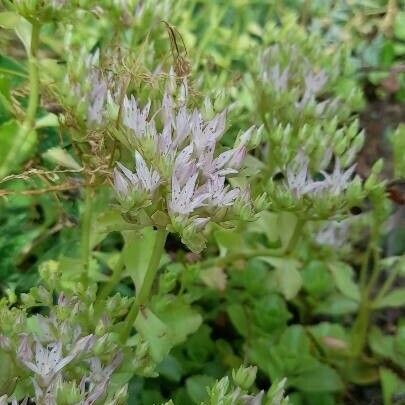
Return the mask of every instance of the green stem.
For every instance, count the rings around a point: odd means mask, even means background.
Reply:
[[[33,23],[32,26],[31,41],[30,48],[28,52],[28,69],[30,92],[27,110],[25,118],[14,140],[12,147],[8,152],[0,167],[0,179],[4,178],[9,172],[15,161],[18,160],[18,156],[30,132],[34,129],[36,112],[38,107],[39,95],[39,74],[37,54],[39,44],[40,26],[38,23]]]
[[[85,194],[84,209],[82,226],[81,243],[81,256],[83,268],[83,276],[82,280],[86,285],[89,278],[91,248],[90,244],[92,221],[92,212],[93,208],[92,199],[93,198],[92,191],[88,188],[85,189]]]
[[[139,291],[136,292],[135,300],[125,320],[125,325],[121,335],[122,342],[125,342],[128,338],[139,312],[140,308],[148,302],[153,283],[159,266],[164,249],[167,233],[165,230],[159,229],[156,233],[154,244],[150,261],[142,284]]]
[[[377,282],[380,274],[379,257],[379,250],[377,246],[373,246],[372,248],[373,256],[373,266],[369,282],[366,289],[369,298],[371,294],[376,282]]]
[[[286,247],[284,252],[286,255],[292,252],[292,251],[295,247],[298,241],[302,231],[305,221],[299,218],[298,218],[292,235]]]
[[[356,357],[360,356],[363,351],[365,345],[370,316],[370,306],[368,296],[364,296],[361,300],[359,311],[352,329],[352,354]]]
[[[396,279],[399,269],[399,266],[396,266],[391,272],[385,281],[383,285],[379,291],[374,301],[376,304],[382,299],[391,288],[393,284]]]
[[[361,295],[359,311],[352,329],[352,351],[354,356],[357,357],[361,355],[366,344],[370,318],[372,310],[372,299],[371,297],[375,284],[378,280],[380,272],[380,263],[379,265],[380,254],[378,246],[378,224],[374,224],[374,227],[371,239],[361,271],[360,278]],[[368,283],[366,281],[366,275],[371,254],[372,255],[373,265]]]
[[[113,290],[118,283],[120,282],[122,274],[125,268],[124,259],[123,253],[121,254],[115,266],[114,265],[113,273],[108,282],[104,284],[98,295],[96,304],[95,305],[95,314],[98,318],[103,308],[104,302]]]
[[[247,260],[251,258],[259,257],[264,256],[268,256],[277,257],[284,256],[284,252],[277,251],[269,249],[259,249],[257,250],[242,252],[233,253],[226,256],[217,258],[209,259],[201,263],[201,268],[206,268],[218,266],[219,267],[224,266],[230,263],[232,263],[238,260]]]
[[[370,253],[370,246],[372,245],[369,245],[365,253],[364,254],[363,260],[361,265],[359,283],[361,292],[362,290],[366,288],[366,284],[367,278],[369,259]]]

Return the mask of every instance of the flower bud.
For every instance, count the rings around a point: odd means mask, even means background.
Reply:
[[[98,339],[94,345],[93,348],[93,352],[96,356],[100,356],[106,353],[110,352],[115,348],[115,344],[113,341],[112,335],[110,334],[105,334],[105,335]]]
[[[168,293],[173,290],[176,284],[177,280],[177,274],[173,272],[166,272],[160,277],[159,284],[159,290],[162,295]]]
[[[241,366],[237,371],[233,370],[232,373],[232,377],[236,385],[237,385],[243,390],[247,391],[253,384],[255,380],[257,372],[257,367],[254,366],[246,367]]]
[[[54,260],[50,260],[43,262],[39,267],[39,272],[41,279],[45,281],[48,286],[52,287],[56,286],[59,282],[61,275],[61,273],[59,267],[59,262],[58,262]]]
[[[83,398],[81,393],[78,387],[75,383],[59,383],[56,389],[57,391],[56,396],[57,400],[57,404],[64,405],[74,405],[82,402]]]
[[[214,102],[214,111],[216,112],[223,111],[226,107],[226,99],[225,92],[221,91],[218,91]]]
[[[119,389],[114,396],[114,398],[112,402],[111,401],[111,405],[122,405],[127,404],[128,396],[128,385],[125,385]]]

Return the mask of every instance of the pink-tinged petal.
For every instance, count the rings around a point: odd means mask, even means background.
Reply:
[[[122,164],[119,162],[117,162],[117,165],[121,172],[126,178],[128,180],[134,185],[137,185],[139,181],[138,177],[131,171]]]
[[[328,79],[328,77],[324,71],[321,71],[317,73],[311,73],[309,74],[304,78],[306,87],[311,93],[315,94],[319,92],[324,86],[326,83]]]
[[[172,177],[172,193],[177,196],[179,196],[181,192],[181,188],[177,178],[174,174]]]
[[[225,169],[219,170],[216,174],[220,176],[227,176],[231,174],[236,174],[239,172],[236,170],[231,168],[227,168]]]
[[[21,338],[19,346],[17,352],[17,357],[18,357],[20,361],[25,362],[23,363],[30,362],[32,359],[33,355],[28,335],[23,334]]]
[[[235,152],[233,149],[221,153],[217,158],[215,158],[213,162],[213,166],[215,170],[218,170],[224,167],[230,160],[233,156]]]
[[[249,142],[252,137],[253,131],[257,130],[255,126],[252,126],[241,135],[238,140],[238,146],[246,146]]]
[[[142,118],[146,120],[148,117],[150,112],[151,104],[151,100],[148,100],[147,104],[144,107],[142,111]]]
[[[175,168],[173,172],[176,177],[178,180],[181,186],[184,186],[190,177],[197,173],[197,166],[194,160],[190,161],[185,164],[180,166],[180,165]]]
[[[204,132],[209,140],[216,142],[221,138],[223,133],[225,129],[226,119],[226,111],[223,111],[222,113],[216,116],[210,121],[207,123],[204,129]]]
[[[162,105],[163,119],[165,123],[170,123],[171,126],[173,123],[173,115],[174,103],[172,98],[171,95],[166,92],[165,93],[162,100]]]
[[[129,192],[129,188],[128,181],[118,169],[114,169],[113,173],[113,177],[114,187],[117,192],[119,196],[123,197],[127,196]]]
[[[241,145],[233,149],[233,154],[230,160],[229,161],[227,166],[234,169],[240,169],[247,152],[245,145]]]
[[[191,144],[181,150],[181,151],[177,156],[175,160],[175,165],[174,163],[175,168],[179,167],[180,168],[189,163],[190,160],[193,153],[193,145]]]
[[[201,118],[198,112],[194,111],[192,114],[191,119],[191,125],[192,139],[194,144],[196,148],[196,153],[201,153],[206,146],[207,142],[206,136],[203,132],[202,127]]]
[[[103,396],[107,388],[108,382],[108,380],[105,380],[100,383],[96,384],[91,390],[87,397],[83,403],[83,405],[92,405],[102,396]]]
[[[164,127],[161,134],[159,138],[159,152],[166,155],[171,151],[172,144],[172,140],[171,135],[172,129],[170,123],[165,123]]]
[[[231,190],[224,195],[222,201],[221,201],[223,206],[224,205],[228,206],[232,204],[239,195],[240,194],[240,190],[236,188]]]
[[[79,355],[83,353],[88,352],[94,344],[95,343],[95,339],[93,335],[91,334],[86,336],[79,339],[75,344],[72,350],[72,353]]]
[[[153,169],[151,176],[151,186],[150,191],[154,191],[158,186],[160,183],[160,176],[158,172],[154,170]]]
[[[197,208],[204,206],[205,201],[210,197],[210,193],[205,193],[194,196],[194,198],[191,202],[190,204],[192,209],[192,211]]]
[[[355,164],[354,164],[345,171],[342,176],[342,182],[347,183],[350,179],[354,173],[357,165]]]
[[[194,175],[190,177],[183,188],[182,193],[182,198],[186,201],[190,201],[194,193],[195,188],[198,175],[198,173],[195,173]]]
[[[122,362],[124,357],[122,353],[123,352],[118,352],[113,358],[109,364],[104,368],[103,373],[104,377],[109,379],[115,370],[120,366]]]
[[[187,111],[185,107],[184,106],[179,109],[179,110],[176,116],[175,125],[176,132],[176,136],[174,142],[175,146],[180,146],[185,140],[190,131],[191,127],[190,120],[190,116]]]
[[[150,184],[149,178],[150,176],[149,170],[147,166],[145,161],[142,156],[139,152],[135,152],[136,172],[138,177],[142,184],[145,189],[148,189]]]

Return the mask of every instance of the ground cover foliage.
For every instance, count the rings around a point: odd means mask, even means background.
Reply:
[[[327,1],[71,0],[1,0],[0,21],[0,404],[177,404],[258,404],[399,404],[405,401],[404,245],[405,113],[405,5],[401,0]]]

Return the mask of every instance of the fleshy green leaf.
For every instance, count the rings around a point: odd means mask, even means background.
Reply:
[[[147,308],[145,308],[140,311],[135,323],[136,328],[142,337],[149,345],[151,356],[156,363],[158,363],[164,359],[173,346],[173,337],[170,332],[168,327],[153,313]]]
[[[156,233],[156,231],[151,228],[144,228],[142,231],[138,232],[133,231],[124,233],[125,245],[123,252],[125,265],[128,273],[133,280],[137,291],[139,291],[141,287],[150,261],[153,250]]]
[[[283,258],[261,257],[261,259],[271,264],[275,267],[275,278],[277,282],[279,290],[284,296],[288,300],[293,299],[298,293],[301,288],[303,281],[300,273],[298,270],[299,262],[293,259],[286,258],[286,259]]]
[[[360,293],[358,285],[354,282],[353,278],[354,274],[353,269],[348,265],[342,262],[334,262],[329,264],[329,268],[331,272],[335,282],[338,289],[345,297],[358,301],[360,300]]]
[[[405,304],[405,288],[399,288],[389,293],[377,302],[375,303],[374,308],[378,309],[394,307],[393,308],[399,307],[399,308],[404,306]]]
[[[164,322],[170,333],[173,345],[181,343],[186,340],[187,336],[197,331],[203,321],[201,315],[191,308],[192,307],[180,297],[171,296],[158,299],[160,302],[154,304],[152,308],[161,321]]]
[[[208,393],[207,388],[215,382],[214,378],[204,375],[194,375],[196,376],[189,377],[186,381],[186,386],[187,392],[190,397],[195,404],[200,404],[208,398]]]

